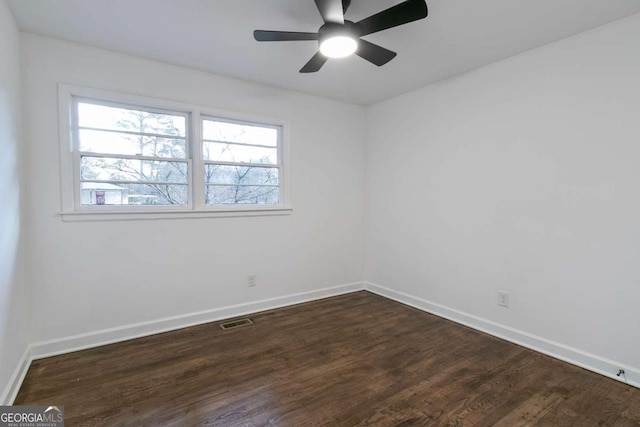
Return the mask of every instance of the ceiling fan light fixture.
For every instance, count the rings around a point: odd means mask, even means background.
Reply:
[[[320,52],[325,56],[329,58],[342,58],[350,56],[357,50],[358,44],[357,40],[355,38],[348,35],[341,34],[339,35],[328,37],[320,42]]]

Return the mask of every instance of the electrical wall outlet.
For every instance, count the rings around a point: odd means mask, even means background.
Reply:
[[[504,291],[498,291],[498,305],[504,307],[509,307],[509,297],[510,297],[509,293],[508,293]]]
[[[256,274],[252,274],[248,275],[248,287],[255,287],[256,285]]]

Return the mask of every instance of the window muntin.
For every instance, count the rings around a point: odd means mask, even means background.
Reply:
[[[281,198],[281,187],[280,183],[281,167],[279,151],[282,130],[280,126],[265,125],[228,120],[219,118],[207,117],[202,120],[202,149],[205,172],[205,205],[240,205],[244,204],[265,205],[279,205]]]
[[[107,206],[116,207],[125,205],[140,206],[189,206],[189,182],[190,166],[188,158],[187,115],[183,113],[168,112],[103,102],[75,97],[74,101],[76,122],[72,129],[77,149],[77,161],[80,198],[80,206]]]

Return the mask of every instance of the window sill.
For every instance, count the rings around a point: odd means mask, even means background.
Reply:
[[[84,211],[62,212],[59,215],[63,222],[84,222],[107,221],[124,221],[147,220],[180,219],[195,219],[225,217],[245,217],[268,216],[280,216],[292,214],[293,208],[288,208],[279,207],[275,208],[224,209],[216,210],[206,210],[174,211],[167,210],[157,211],[152,211],[148,210],[136,212],[128,211]]]

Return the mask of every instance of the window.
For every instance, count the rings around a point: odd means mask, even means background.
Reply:
[[[209,205],[230,204],[279,204],[279,179],[278,150],[279,131],[277,127],[235,122],[205,117],[202,121],[203,153],[205,165],[205,203]]]
[[[80,205],[85,206],[99,205],[106,206],[138,205],[189,206],[189,172],[187,133],[187,118],[185,114],[163,112],[96,103],[95,101],[74,97],[74,111],[78,124],[72,128],[77,140],[79,167]]]
[[[63,200],[63,218],[76,215],[97,214],[108,217],[120,214],[161,214],[175,213],[192,214],[241,213],[260,214],[288,213],[285,177],[284,124],[271,120],[249,118],[185,104],[60,85],[60,109],[66,109],[70,114],[61,114],[61,145]]]

